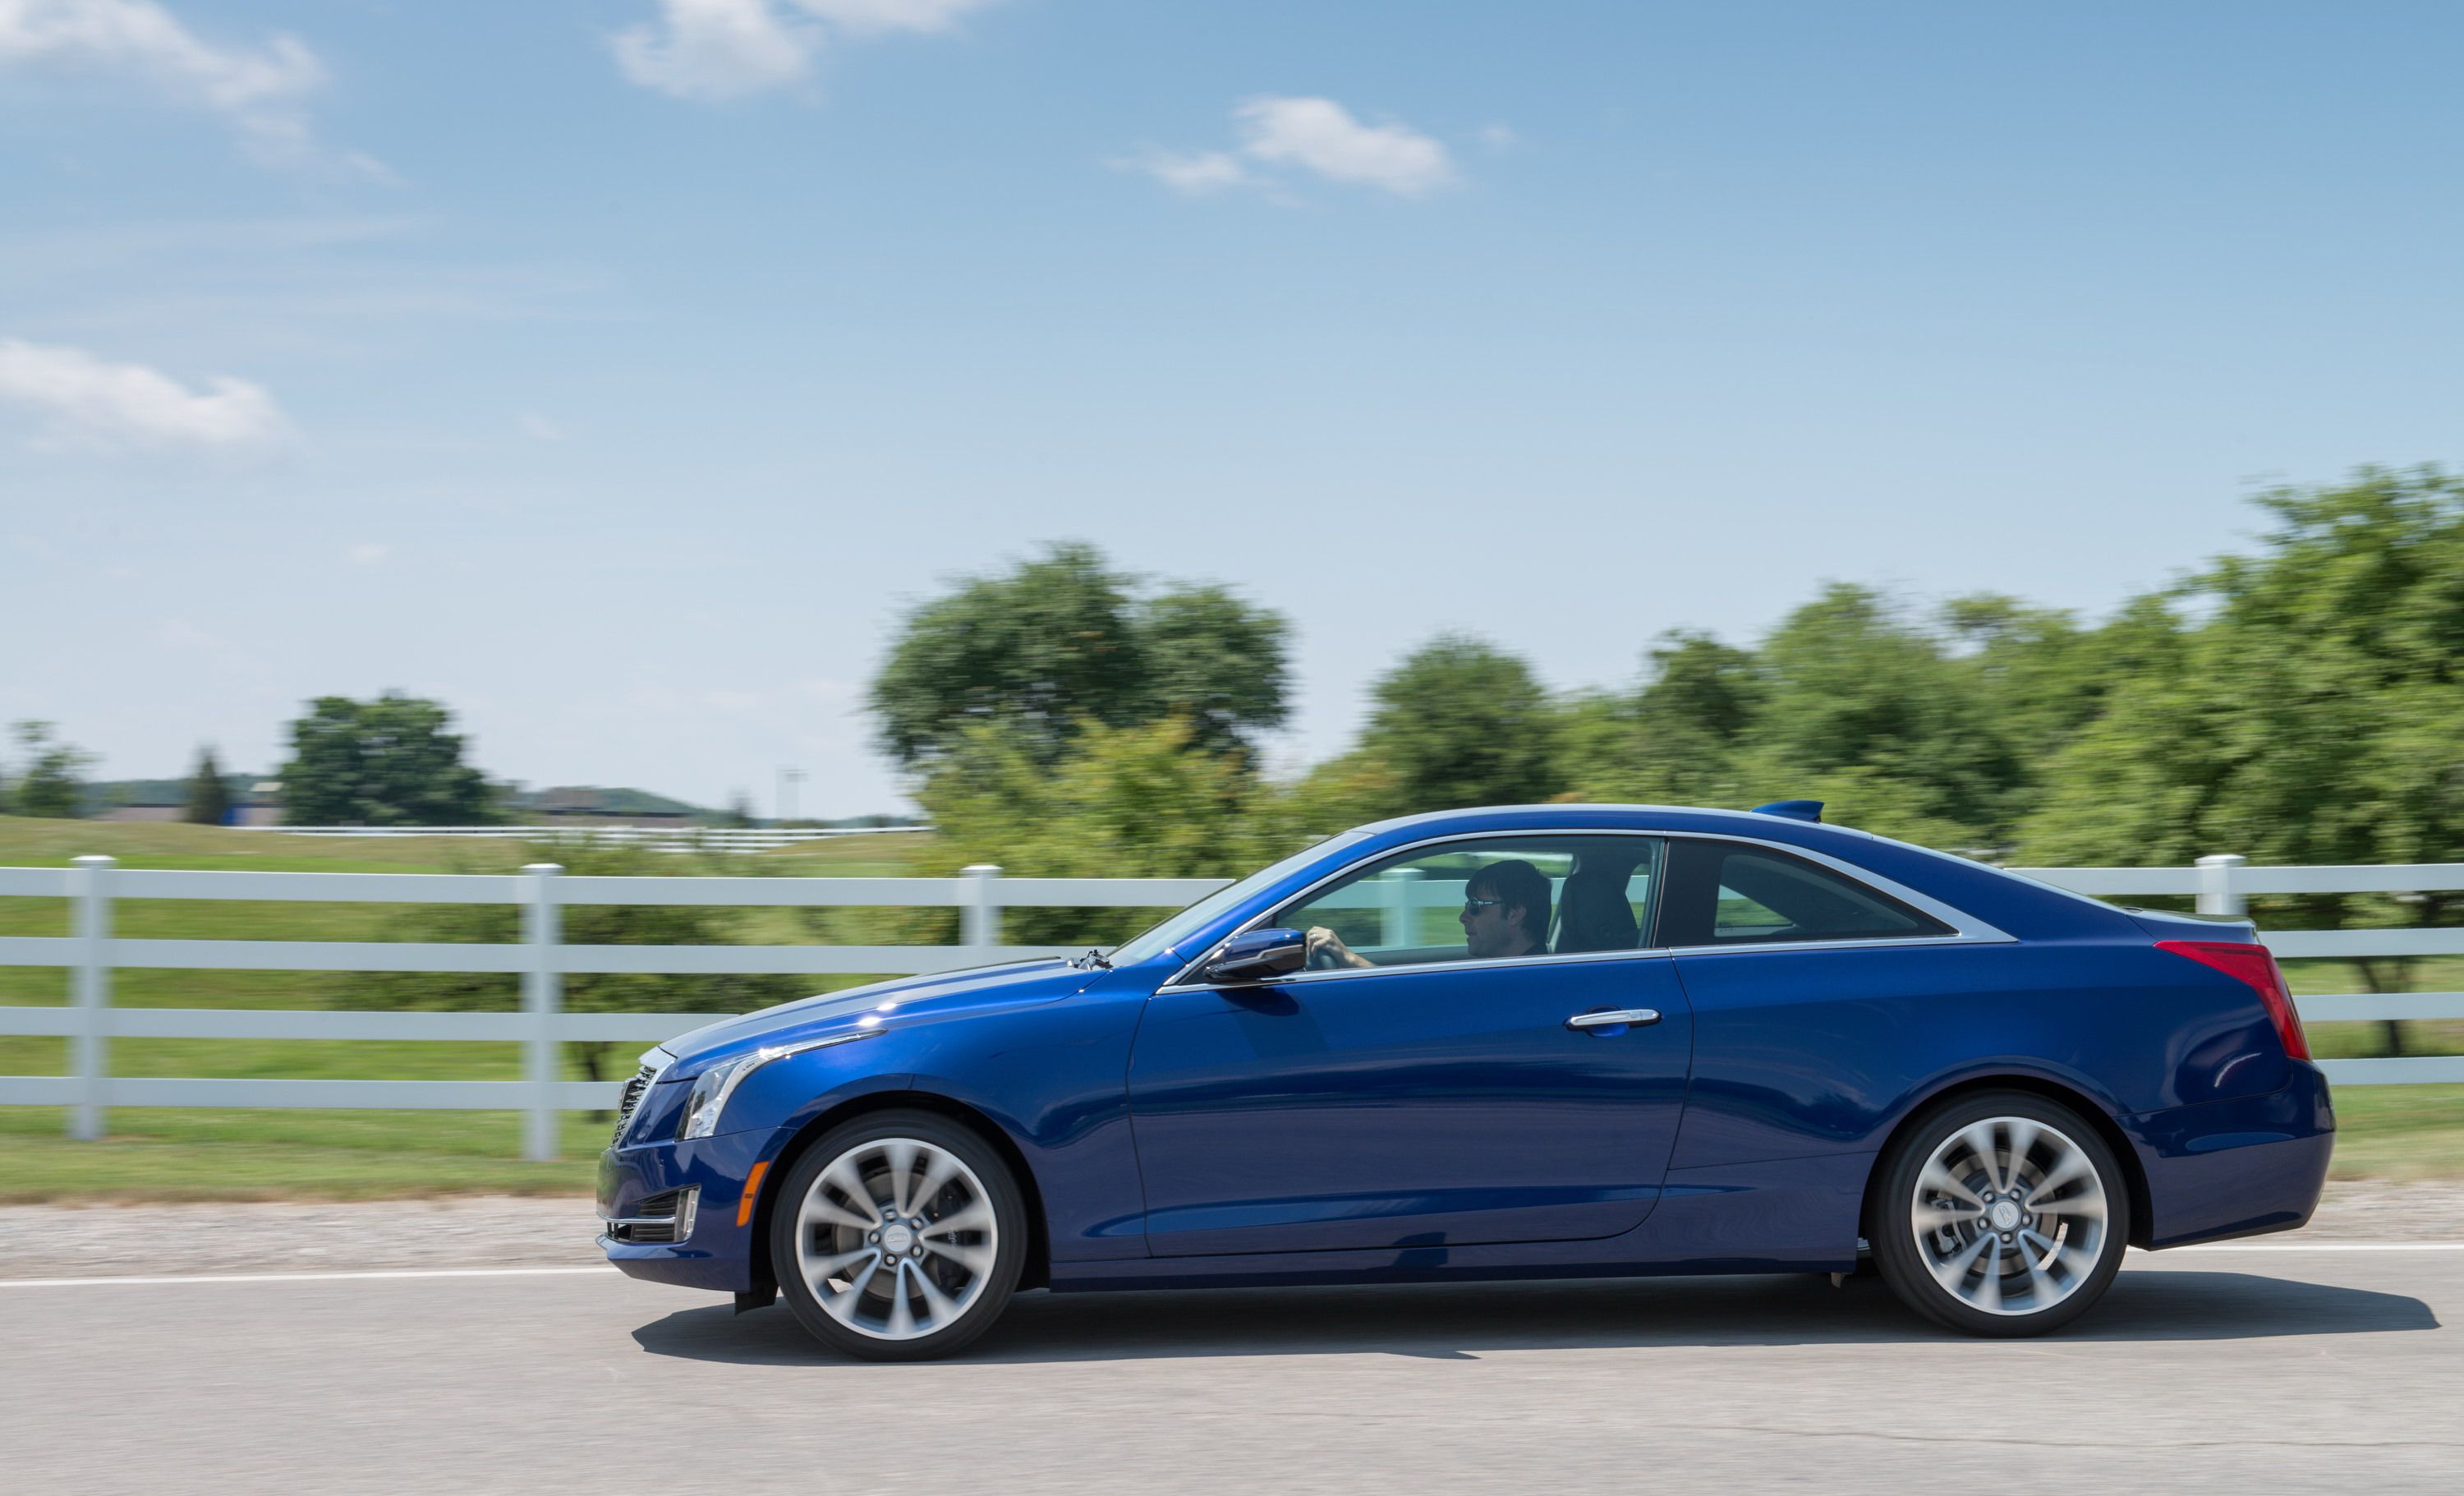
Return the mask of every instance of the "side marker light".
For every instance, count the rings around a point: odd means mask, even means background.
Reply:
[[[740,1228],[748,1226],[756,1207],[760,1183],[769,1166],[769,1161],[763,1160],[754,1164],[745,1182],[737,1216],[737,1225]]]

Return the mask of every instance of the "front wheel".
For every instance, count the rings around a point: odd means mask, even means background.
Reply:
[[[2072,1110],[2031,1092],[1998,1091],[1964,1098],[1925,1118],[1906,1134],[1883,1162],[1883,1185],[1868,1233],[1881,1276],[1904,1303],[1944,1325],[1973,1334],[2002,1337],[2037,1335],[2070,1323],[2094,1305],[2117,1274],[2130,1231],[2128,1187],[2115,1155],[2090,1124]]]
[[[803,1154],[781,1185],[772,1215],[772,1263],[783,1295],[797,1320],[821,1340],[849,1354],[870,1360],[921,1360],[953,1353],[979,1336],[1003,1310],[1022,1272],[1027,1233],[1021,1191],[1001,1157],[976,1133],[934,1113],[887,1111],[855,1119],[834,1130]]]

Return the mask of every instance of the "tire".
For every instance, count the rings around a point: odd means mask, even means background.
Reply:
[[[866,1114],[834,1129],[803,1153],[782,1182],[771,1211],[772,1265],[786,1304],[802,1325],[825,1344],[854,1357],[882,1361],[919,1361],[952,1354],[971,1343],[1000,1317],[1019,1282],[1028,1241],[1023,1192],[1001,1155],[976,1133],[934,1112],[895,1111]]]
[[[2055,1331],[2086,1312],[2105,1292],[2119,1269],[2131,1229],[2128,1181],[2111,1150],[2090,1123],[2071,1108],[2028,1091],[1999,1090],[1965,1096],[1925,1116],[1902,1137],[1882,1161],[1881,1193],[1874,1201],[1866,1232],[1882,1277],[1905,1304],[1940,1324],[1975,1336],[2020,1337]]]

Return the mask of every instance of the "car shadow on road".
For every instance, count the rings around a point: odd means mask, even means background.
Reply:
[[[1855,1278],[1836,1289],[1820,1276],[1780,1276],[1021,1295],[990,1332],[958,1358],[968,1362],[1042,1362],[1339,1353],[1463,1360],[1485,1351],[1701,1346],[1778,1346],[1959,1341],[1903,1308],[1879,1280]],[[2098,1309],[2057,1338],[2064,1342],[2198,1340],[2434,1330],[2440,1325],[2427,1304],[2406,1295],[2242,1273],[2171,1270],[2123,1274]],[[796,1364],[841,1360],[807,1335],[782,1306],[739,1316],[724,1306],[671,1313],[633,1331],[645,1353],[689,1359],[743,1364]]]

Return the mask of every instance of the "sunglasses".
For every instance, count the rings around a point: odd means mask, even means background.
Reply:
[[[1467,913],[1483,907],[1494,907],[1504,903],[1501,898],[1493,898],[1466,897],[1463,901],[1463,909]]]

